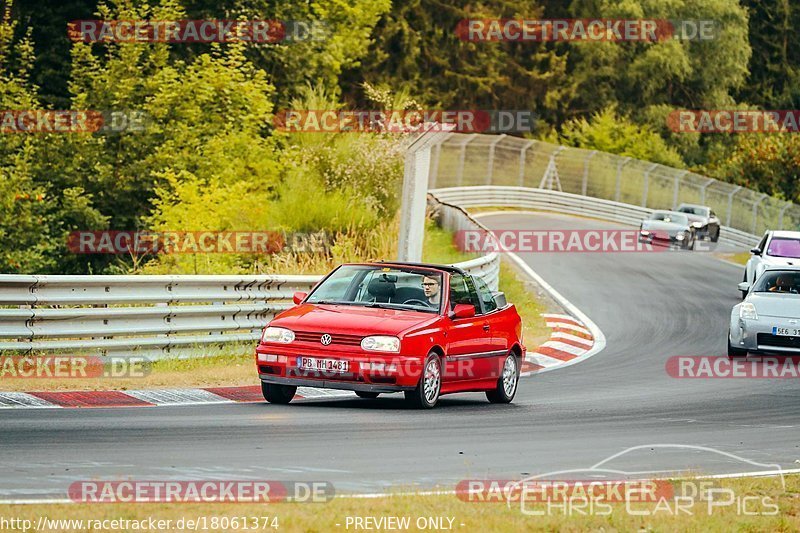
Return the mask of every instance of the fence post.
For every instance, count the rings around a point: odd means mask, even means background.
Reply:
[[[726,225],[730,227],[732,218],[732,204],[734,195],[742,189],[742,186],[735,186],[733,190],[729,193],[728,198],[728,211],[727,216]]]
[[[526,153],[529,148],[534,145],[538,141],[530,140],[521,148],[520,152],[519,171],[518,184],[520,187],[524,186],[524,181],[526,158]]]
[[[495,149],[497,144],[503,140],[507,135],[505,134],[500,134],[496,139],[491,142],[489,149],[487,174],[486,185],[491,185],[493,177],[493,169],[495,157]]]
[[[705,204],[706,194],[706,190],[710,185],[716,181],[716,180],[712,178],[708,178],[708,181],[702,186],[701,187],[701,197],[700,202],[701,204]]]
[[[630,157],[626,157],[618,161],[617,168],[616,184],[615,199],[616,203],[620,201],[621,191],[622,169],[630,160]]]
[[[461,186],[463,181],[463,173],[465,161],[466,149],[467,144],[473,140],[478,134],[469,134],[461,144],[460,149],[459,161],[459,165],[456,178],[457,186]]]
[[[644,173],[644,177],[643,192],[641,206],[643,207],[647,207],[647,202],[649,191],[649,180],[650,174],[658,165],[657,163],[653,163]]]
[[[584,170],[583,175],[581,192],[582,196],[586,196],[588,189],[588,180],[589,162],[592,157],[597,153],[597,150],[592,150],[589,154],[584,161]]]
[[[784,228],[784,215],[787,209],[793,205],[794,205],[793,202],[787,202],[781,210],[779,214],[779,216],[778,229],[783,230]]]
[[[432,155],[430,183],[429,188],[432,189],[436,188],[436,185],[438,177],[438,172],[441,148],[442,144],[448,140],[452,135],[452,133],[448,133],[441,141],[436,143],[433,149]]]
[[[677,208],[679,195],[680,180],[690,171],[686,170],[677,175],[675,179],[673,202],[671,209]]]
[[[764,199],[768,197],[769,195],[765,193],[762,193],[759,199],[753,204],[752,221],[752,229],[751,233],[756,235],[757,221],[757,216],[758,206],[762,203]]]

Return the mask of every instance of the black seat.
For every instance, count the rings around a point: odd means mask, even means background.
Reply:
[[[368,285],[367,288],[368,293],[373,297],[375,302],[384,303],[389,303],[395,295],[395,283],[390,281],[386,281],[380,278],[376,278],[371,280]]]
[[[414,299],[420,301],[425,302],[426,300],[423,290],[421,288],[413,287],[400,287],[396,289],[394,298],[394,302],[402,304],[408,300]]]

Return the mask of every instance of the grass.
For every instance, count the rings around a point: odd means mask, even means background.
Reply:
[[[188,359],[165,359],[152,362],[144,376],[116,378],[109,377],[67,378],[14,378],[0,373],[0,391],[72,391],[95,390],[127,390],[165,388],[183,388],[258,385],[252,354],[255,347],[239,346],[235,353]],[[522,281],[513,267],[504,263],[501,267],[500,290],[506,293],[508,301],[514,303],[523,321],[525,342],[529,349],[535,348],[549,337],[549,330],[540,314],[544,311],[542,305],[536,298],[534,285]],[[476,254],[465,254],[459,251],[453,243],[453,234],[430,223],[425,231],[424,260],[432,263],[449,264],[475,258]]]
[[[735,263],[742,265],[746,265],[747,262],[752,255],[748,252],[741,252],[737,253],[722,253],[716,254],[719,258]]]
[[[178,519],[204,519],[209,523],[213,517],[264,517],[277,518],[278,529],[258,527],[263,531],[298,531],[311,532],[355,530],[353,518],[409,517],[412,525],[408,530],[417,531],[416,520],[431,517],[453,518],[452,531],[665,531],[797,531],[800,527],[800,475],[786,476],[785,492],[777,478],[755,478],[715,480],[714,487],[732,489],[735,504],[708,509],[707,501],[697,500],[682,513],[675,514],[673,500],[666,500],[670,507],[656,507],[654,503],[632,505],[632,510],[647,514],[638,516],[628,512],[624,503],[613,504],[601,514],[565,513],[564,508],[552,507],[548,514],[544,504],[526,508],[546,513],[540,517],[521,513],[519,504],[465,502],[453,495],[402,495],[372,498],[335,497],[327,503],[293,503],[249,504],[242,503],[170,504],[149,503],[129,504],[64,504],[0,505],[0,517],[31,520],[34,525],[40,516],[56,519],[84,520],[83,527],[75,527],[70,531],[90,531],[85,521],[122,518],[132,520],[173,520],[172,531]],[[749,496],[747,509],[762,513],[772,512],[775,504],[777,514],[746,516],[737,511],[736,501],[741,501]],[[230,531],[234,528],[210,527],[205,531]],[[136,531],[135,526],[130,528],[115,528],[120,531]]]

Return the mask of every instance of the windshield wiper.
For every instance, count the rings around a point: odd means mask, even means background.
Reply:
[[[318,304],[325,305],[356,305],[356,302],[344,301],[324,300],[320,300],[318,301],[309,301],[308,303]]]

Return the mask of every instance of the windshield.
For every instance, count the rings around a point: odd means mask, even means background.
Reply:
[[[661,221],[683,225],[688,225],[688,218],[684,215],[679,214],[675,213],[663,212],[657,212],[652,214],[650,218],[652,220]]]
[[[708,209],[703,207],[687,206],[682,206],[677,210],[682,213],[686,213],[701,216],[708,216]]]
[[[775,257],[800,258],[800,239],[786,238],[773,238],[770,243],[766,253],[770,256]]]
[[[800,272],[794,271],[767,271],[759,277],[754,286],[753,292],[762,292],[785,293],[797,294],[800,293]]]
[[[367,265],[346,265],[341,267],[314,289],[306,301],[310,303],[350,305],[399,309],[407,309],[425,312],[439,312],[441,303],[442,273],[411,268],[386,267]]]

